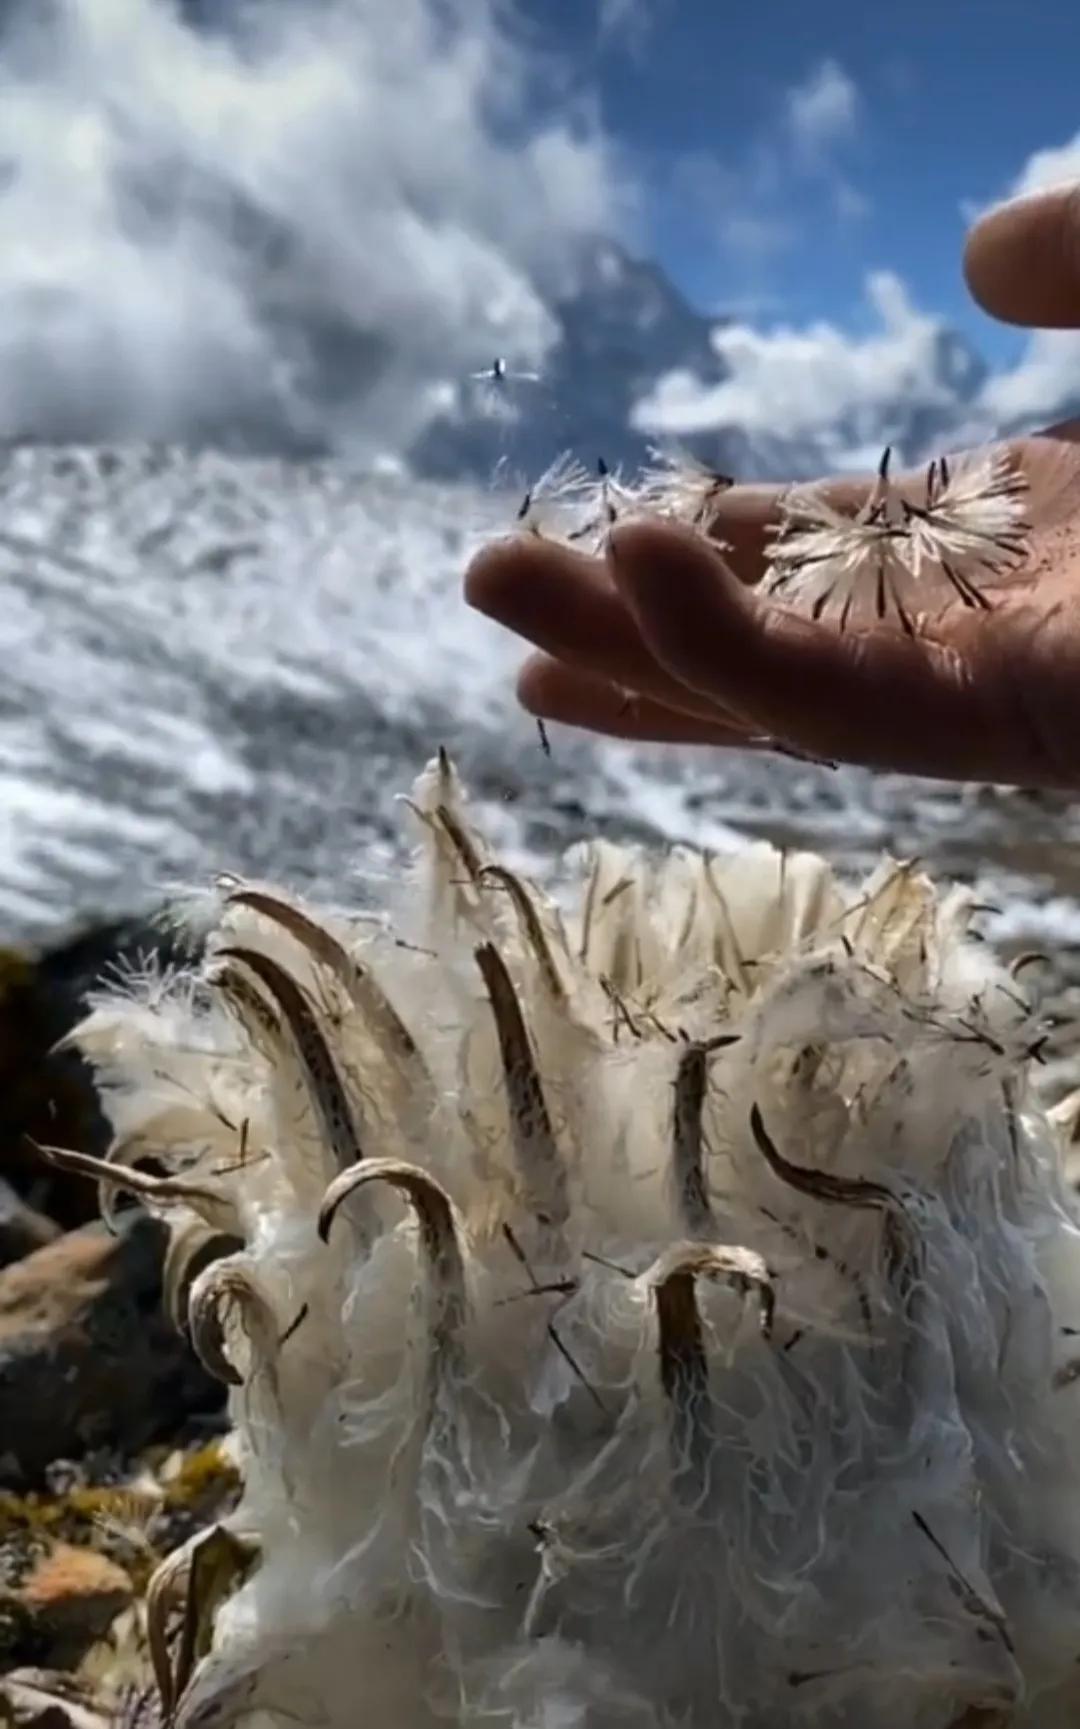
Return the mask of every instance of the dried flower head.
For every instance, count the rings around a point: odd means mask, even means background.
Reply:
[[[601,458],[593,475],[569,453],[562,454],[526,493],[518,511],[518,523],[527,530],[599,551],[615,522],[648,516],[677,521],[708,535],[715,523],[722,495],[733,485],[732,480],[683,451],[652,449],[650,463],[630,482]]]
[[[807,609],[814,620],[835,612],[841,628],[861,617],[894,618],[911,635],[914,613],[953,599],[970,608],[990,609],[986,582],[1015,567],[1024,556],[1029,525],[1025,518],[1026,480],[1007,450],[999,448],[951,464],[944,458],[929,463],[922,497],[916,500],[903,493],[889,475],[890,451],[884,453],[876,482],[862,507],[852,516],[832,506],[820,488],[793,488],[786,496],[765,582],[766,592]]]
[[[569,451],[560,454],[526,492],[518,509],[517,520],[521,528],[538,535],[570,539],[575,538],[596,513],[598,481]]]
[[[708,534],[715,523],[722,497],[734,484],[732,479],[703,463],[682,448],[654,448],[650,450],[650,464],[642,471],[633,490],[633,504],[637,512],[667,517]]]
[[[1080,1314],[1080,1235],[1061,1174],[1062,1134],[1040,1109],[1028,1075],[1039,1028],[1010,975],[966,936],[972,897],[935,889],[912,865],[888,864],[852,889],[820,859],[757,846],[721,862],[679,851],[657,861],[603,842],[586,855],[575,905],[564,907],[490,857],[445,754],[420,779],[411,802],[421,848],[414,873],[391,889],[399,943],[261,885],[233,883],[196,975],[199,1021],[149,987],[142,1003],[127,988],[83,1030],[123,1143],[149,1144],[172,1180],[68,1152],[67,1168],[131,1187],[170,1222],[169,1307],[228,1391],[245,1489],[237,1511],[162,1564],[147,1604],[155,1670],[171,1729],[229,1729],[252,1720],[430,1729],[441,1723],[553,1729],[791,1729],[803,1724],[952,1729],[983,1722],[1065,1729],[1080,1708],[1080,1488],[1071,1330]]]
[[[596,551],[602,548],[607,531],[630,509],[634,494],[617,471],[612,471],[602,458],[598,460],[595,472],[591,473],[568,451],[559,456],[527,491],[518,509],[517,521],[526,531]]]

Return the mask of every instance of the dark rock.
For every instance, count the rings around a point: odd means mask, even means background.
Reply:
[[[26,1137],[75,1146],[82,1150],[103,1150],[106,1132],[88,1070],[74,1054],[53,1052],[55,1044],[73,1026],[77,1011],[74,1000],[51,983],[44,970],[44,961],[9,950],[0,952],[0,1173],[29,1206],[65,1225],[77,1225],[92,1217],[96,1203],[92,1186],[48,1170],[26,1146]]]
[[[107,1634],[114,1621],[135,1595],[131,1578],[116,1562],[90,1548],[55,1542],[48,1544],[15,1584],[0,1586],[0,1625],[5,1627],[9,1659],[17,1664],[47,1661],[52,1668],[63,1670],[75,1669],[90,1648]]]
[[[23,1487],[41,1482],[51,1461],[105,1448],[129,1453],[159,1437],[174,1436],[187,1416],[220,1408],[221,1392],[168,1322],[160,1304],[160,1281],[165,1232],[159,1222],[142,1213],[131,1213],[115,1238],[98,1225],[71,1232],[0,1272],[0,1486]]]
[[[172,956],[166,937],[140,923],[123,921],[88,927],[47,952],[36,955],[0,948],[0,1175],[32,1209],[71,1229],[97,1217],[94,1185],[46,1166],[27,1144],[27,1138],[101,1154],[110,1139],[89,1068],[74,1051],[54,1048],[86,1012],[86,996],[110,969],[158,950],[166,961]]]
[[[55,1223],[26,1204],[4,1180],[0,1177],[0,1270],[45,1246],[62,1233]]]

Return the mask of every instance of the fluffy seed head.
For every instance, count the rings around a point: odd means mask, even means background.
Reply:
[[[944,458],[929,464],[921,497],[902,493],[889,475],[889,451],[885,452],[876,482],[862,508],[851,516],[834,508],[820,488],[794,488],[787,494],[765,581],[766,590],[818,618],[835,616],[842,626],[860,619],[894,619],[910,631],[914,613],[954,602],[973,608],[990,608],[985,586],[1017,564],[1024,554],[1029,526],[1025,519],[1026,482],[1006,450],[975,454],[951,466]]]
[[[240,1508],[215,1535],[166,1563],[151,1604],[155,1668],[175,1729],[225,1729],[255,1716],[351,1729],[358,1718],[406,1729],[449,1723],[616,1729],[1068,1725],[1080,1706],[1080,1463],[1070,1331],[1080,1314],[1080,1241],[1060,1169],[1062,1133],[1040,1109],[1027,1075],[1039,1028],[1009,976],[967,934],[971,898],[888,861],[862,886],[845,886],[822,860],[757,846],[721,863],[678,851],[659,861],[601,844],[561,904],[498,864],[472,829],[452,765],[440,758],[413,790],[418,853],[383,926],[326,916],[279,891],[237,884],[222,899],[207,958],[180,993],[120,994],[85,1024],[113,1118],[174,1177],[123,1176],[175,1229],[168,1281],[173,1312],[227,1382],[245,1486]],[[187,1632],[178,1646],[166,1637],[174,1603]],[[270,1017],[233,991],[241,975]]]

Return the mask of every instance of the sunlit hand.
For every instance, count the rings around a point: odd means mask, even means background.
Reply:
[[[1016,571],[994,581],[989,612],[955,603],[913,616],[914,637],[887,625],[817,623],[755,593],[783,489],[741,486],[724,493],[712,532],[729,546],[723,558],[697,535],[659,521],[637,521],[614,528],[604,557],[591,557],[551,541],[524,536],[486,548],[466,573],[467,600],[541,649],[523,667],[518,688],[524,707],[542,717],[622,738],[759,749],[781,745],[824,758],[937,777],[1035,786],[1080,787],[1080,420],[1009,446],[1029,483],[1030,540]],[[968,284],[983,308],[1012,323],[1051,328],[1080,328],[1080,194],[1080,190],[1047,194],[991,212],[971,231],[964,260]],[[827,497],[851,510],[867,495],[868,481],[830,483]]]

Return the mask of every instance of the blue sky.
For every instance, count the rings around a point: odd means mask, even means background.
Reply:
[[[658,0],[650,7],[607,0],[611,28],[597,33],[597,7],[578,0],[527,0],[526,10],[541,37],[572,59],[581,88],[597,92],[602,125],[628,152],[647,197],[643,234],[694,301],[718,310],[733,305],[758,321],[830,319],[855,327],[867,316],[860,293],[867,269],[891,268],[906,282],[916,303],[946,316],[998,364],[1013,360],[1022,339],[991,324],[966,299],[959,266],[967,206],[990,201],[1012,183],[1034,151],[1064,144],[1080,130],[1080,17],[1068,0],[940,0],[868,5],[847,0],[775,0],[735,6],[719,0]],[[798,92],[811,93],[824,67],[836,75],[831,131],[814,156],[790,129]],[[827,100],[817,111],[827,134],[830,109]],[[850,113],[839,99],[841,87],[851,91]]]
[[[541,369],[560,338],[556,304],[598,231],[611,224],[636,251],[659,258],[694,304],[735,321],[712,334],[724,367],[694,375],[667,359],[630,410],[634,427],[656,439],[735,428],[758,465],[865,466],[911,417],[963,441],[1050,423],[1080,402],[1080,334],[1001,331],[967,302],[959,267],[966,213],[1016,187],[1080,172],[1080,93],[1074,1],[915,0],[893,7],[834,0],[385,0],[0,0],[0,433],[171,438],[232,420],[394,461],[436,416],[457,412],[472,371],[496,352]],[[314,335],[343,331],[380,364],[362,388],[342,389],[309,362]],[[956,328],[993,368],[980,382],[948,336]]]

